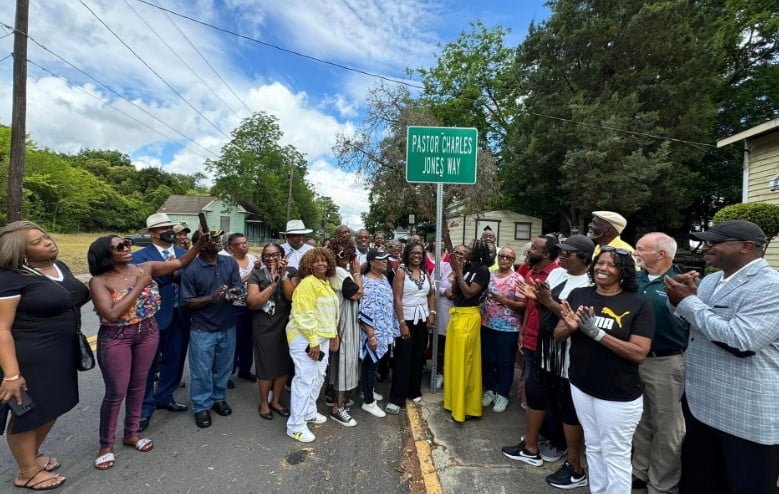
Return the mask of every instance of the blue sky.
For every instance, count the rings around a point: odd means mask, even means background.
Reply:
[[[331,149],[338,133],[348,134],[360,125],[366,91],[378,81],[366,76],[310,61],[217,31],[165,13],[137,0],[82,0],[88,6],[182,96],[214,125],[202,118],[126,48],[77,0],[31,1],[30,36],[134,102],[135,107],[76,71],[30,41],[27,58],[62,77],[57,79],[34,66],[28,68],[28,134],[40,145],[57,151],[73,153],[84,147],[117,149],[129,155],[137,167],[160,166],[169,171],[187,173],[201,170],[205,159],[215,157],[232,129],[251,111],[263,110],[277,116],[287,143],[297,146],[309,158],[308,180],[319,194],[333,197],[348,224],[359,227],[361,211],[367,210],[367,188],[358,176],[335,168]],[[392,0],[147,0],[169,9],[269,43],[334,62],[390,77],[403,77],[405,68],[428,67],[434,64],[438,46],[454,40],[475,20],[512,29],[506,43],[514,47],[524,38],[531,21],[540,22],[550,14],[541,1]],[[10,123],[11,99],[11,60],[6,60],[0,66],[0,123]],[[15,1],[5,0],[0,7],[0,22],[13,25]],[[13,36],[0,38],[0,59],[13,50]],[[140,107],[194,141],[196,145],[136,108]],[[190,42],[204,55],[201,59]],[[0,27],[0,37],[8,33]]]

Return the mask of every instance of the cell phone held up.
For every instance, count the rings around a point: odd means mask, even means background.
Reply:
[[[318,361],[322,361],[323,360],[325,356],[324,352],[320,350],[320,352],[318,357]],[[307,345],[304,352],[309,353],[310,349],[310,345]]]
[[[16,417],[22,416],[37,406],[28,393],[24,389],[21,392],[22,404],[17,403],[17,400],[13,397],[8,401],[6,403]]]

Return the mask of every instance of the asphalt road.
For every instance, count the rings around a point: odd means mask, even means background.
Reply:
[[[272,421],[262,420],[257,413],[257,385],[238,379],[236,389],[228,391],[228,400],[235,412],[229,417],[213,416],[213,426],[207,429],[197,429],[191,412],[177,413],[158,410],[144,436],[154,440],[155,448],[147,454],[121,445],[121,422],[117,434],[116,467],[106,472],[95,470],[93,463],[98,447],[99,408],[105,388],[98,368],[79,374],[80,403],[58,420],[41,451],[56,456],[64,466],[58,471],[67,477],[65,484],[54,492],[69,493],[222,493],[410,492],[416,466],[406,414],[377,419],[355,406],[351,411],[358,424],[355,428],[346,428],[333,421],[312,428],[318,439],[312,444],[297,443],[285,435],[285,420],[276,415]],[[6,445],[0,447],[0,492],[13,492],[12,481],[18,469]],[[98,322],[90,305],[83,309],[84,332],[88,336],[96,334]],[[189,403],[188,387],[177,390],[177,401]],[[377,391],[388,394],[386,382]],[[321,402],[319,410],[326,413],[325,405]]]

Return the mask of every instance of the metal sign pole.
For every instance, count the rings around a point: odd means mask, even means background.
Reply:
[[[436,298],[436,310],[439,311],[438,303],[438,299],[441,277],[441,255],[442,233],[443,209],[443,183],[436,184],[436,222],[435,245],[435,259],[434,282]],[[435,320],[436,320],[434,330],[432,337],[432,354],[431,377],[430,388],[433,393],[437,392],[436,386],[437,368],[438,340],[438,336],[440,328],[440,313],[437,313]]]

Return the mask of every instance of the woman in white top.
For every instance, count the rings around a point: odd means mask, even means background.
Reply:
[[[421,385],[425,354],[428,341],[428,328],[434,326],[436,314],[435,305],[435,293],[430,276],[425,267],[425,249],[421,243],[412,241],[406,245],[402,257],[402,264],[398,267],[393,282],[394,308],[400,324],[401,337],[396,340],[392,373],[392,382],[389,402],[386,408],[387,413],[397,414],[407,398],[418,404],[421,400]]]
[[[236,342],[233,372],[238,371],[238,377],[253,382],[257,381],[256,375],[251,372],[253,361],[253,344],[251,314],[246,305],[247,282],[253,271],[261,266],[256,256],[250,253],[248,240],[243,233],[236,232],[228,235],[226,250],[238,263],[240,276],[243,283],[243,291],[235,295],[233,302],[236,327]]]

